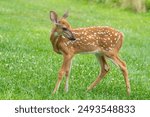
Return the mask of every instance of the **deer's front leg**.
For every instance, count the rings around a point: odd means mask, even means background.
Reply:
[[[67,55],[63,54],[65,55],[62,57],[64,57],[62,66],[58,74],[58,79],[53,92],[52,94],[55,94],[56,92],[59,88],[61,82],[64,75],[65,73],[66,75],[66,79],[67,77],[66,82],[66,86],[64,87],[68,88],[68,85],[69,73],[70,66],[72,57],[71,55]]]
[[[69,84],[68,86],[69,82],[69,78],[71,66],[71,61],[72,63],[71,59],[72,59],[71,57],[70,60],[67,62],[66,67],[66,71],[65,75],[66,77],[65,88],[65,92],[68,92]]]

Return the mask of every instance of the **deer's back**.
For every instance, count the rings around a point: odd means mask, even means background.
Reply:
[[[117,49],[119,50],[122,44],[123,38],[123,34],[120,32],[110,27],[90,27],[86,28],[80,28],[72,30],[73,34],[75,35],[76,39],[75,41],[70,41],[67,43],[65,44],[69,46],[70,45],[77,49],[77,51],[79,47],[79,51],[83,52],[90,51],[88,52],[93,51],[114,51],[112,50]]]

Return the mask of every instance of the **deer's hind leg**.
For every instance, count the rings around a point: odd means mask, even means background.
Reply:
[[[101,71],[96,79],[87,89],[88,90],[90,90],[97,85],[108,72],[110,68],[109,67],[106,61],[105,56],[102,55],[102,56],[98,54],[96,54],[96,56],[99,62],[101,67]]]
[[[130,95],[130,83],[128,77],[128,73],[127,68],[125,62],[118,57],[118,55],[117,55],[110,57],[113,61],[115,64],[119,66],[123,74],[126,85],[127,94]]]

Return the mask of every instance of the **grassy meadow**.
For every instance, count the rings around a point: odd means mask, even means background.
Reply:
[[[0,3],[0,99],[44,99],[49,100],[60,99],[64,100],[73,99],[103,100],[129,99],[134,100],[136,99],[141,100],[150,99],[150,27],[150,12],[138,14],[129,10],[125,10],[107,5],[93,3],[82,0],[27,0],[1,0]],[[57,74],[62,62],[62,56],[55,53],[49,40],[52,24],[49,19],[49,10],[55,10],[60,16],[67,10],[71,11],[68,20],[73,27],[104,26],[111,26],[123,32],[125,36],[124,43],[119,55],[122,59],[126,61],[129,73],[129,77],[131,85],[131,96],[126,95],[125,83],[121,71],[110,61],[108,62],[111,68],[110,71],[104,79],[91,91],[86,91],[86,89],[96,78],[99,72],[99,65],[94,55],[87,54],[81,55],[76,55],[73,61],[69,84],[69,92],[66,94],[64,90],[65,77],[56,95],[52,96],[51,94],[57,80]]]

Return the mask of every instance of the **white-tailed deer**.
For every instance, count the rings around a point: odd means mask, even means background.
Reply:
[[[50,40],[52,44],[54,51],[58,53],[63,55],[63,63],[58,74],[58,79],[54,89],[53,94],[57,91],[64,75],[66,76],[65,90],[67,93],[68,89],[68,84],[70,69],[72,59],[75,54],[82,53],[90,53],[95,54],[100,64],[101,68],[101,70],[98,76],[94,82],[86,89],[90,90],[97,85],[106,74],[109,70],[109,67],[106,60],[108,58],[112,60],[115,64],[119,66],[123,74],[126,85],[127,94],[129,95],[130,93],[130,84],[128,78],[128,73],[127,68],[125,62],[121,60],[118,56],[118,53],[122,45],[123,41],[123,34],[113,28],[104,26],[97,26],[93,27],[81,28],[73,29],[67,21],[66,19],[68,16],[68,12],[67,12],[60,18],[59,19],[55,11],[50,11],[50,19],[54,25],[54,26],[51,33]]]

